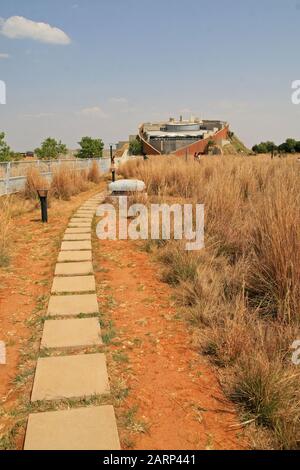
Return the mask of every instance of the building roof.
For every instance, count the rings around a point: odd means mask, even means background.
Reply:
[[[165,138],[169,137],[173,138],[184,137],[195,137],[193,138],[201,137],[208,132],[206,131],[208,130],[199,130],[195,131],[176,132],[156,131],[146,131],[146,133],[149,138]]]

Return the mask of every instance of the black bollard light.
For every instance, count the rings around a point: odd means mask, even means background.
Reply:
[[[115,182],[116,178],[115,176],[116,172],[115,168],[113,165],[111,169],[112,173],[112,182]]]
[[[111,159],[111,166],[112,178],[112,182],[115,182],[116,176],[116,169],[115,160],[115,156],[112,156]]]
[[[40,201],[41,207],[42,222],[45,223],[49,222],[48,221],[48,205],[47,203],[48,189],[39,189],[37,190]]]

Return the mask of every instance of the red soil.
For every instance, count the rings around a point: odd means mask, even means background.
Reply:
[[[97,241],[96,259],[100,269],[96,276],[100,292],[100,307],[104,300],[103,285],[111,288],[109,291],[118,305],[110,310],[110,314],[115,326],[121,349],[129,358],[129,365],[110,365],[119,368],[120,375],[125,379],[130,390],[129,396],[116,411],[120,415],[138,404],[138,416],[149,425],[149,431],[134,435],[134,449],[165,449],[169,450],[222,449],[242,449],[245,443],[236,431],[238,422],[234,407],[225,399],[215,374],[211,367],[192,345],[191,335],[185,322],[177,319],[174,303],[171,299],[173,289],[159,280],[159,265],[152,261],[148,254],[141,252],[137,244],[127,241]],[[121,438],[126,449],[127,435],[120,429]],[[116,346],[111,347],[116,350]]]

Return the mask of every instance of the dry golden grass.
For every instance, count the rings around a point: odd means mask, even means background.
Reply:
[[[5,267],[9,265],[10,260],[10,256],[12,248],[12,235],[16,221],[14,218],[27,212],[34,210],[37,206],[37,202],[33,200],[25,200],[23,194],[18,195],[4,196],[0,198],[0,267]]]
[[[36,199],[38,198],[37,189],[41,189],[48,188],[49,185],[47,181],[41,174],[37,168],[33,167],[27,171],[26,178],[24,193],[25,198],[28,199]]]
[[[88,173],[88,180],[96,184],[97,184],[100,182],[101,178],[101,172],[100,172],[98,163],[95,161],[93,161],[92,165]]]
[[[9,241],[12,228],[12,216],[10,202],[8,198],[2,198],[0,201],[0,267],[8,265],[9,261]]]
[[[77,171],[67,165],[62,165],[54,171],[51,184],[50,190],[50,194],[55,197],[59,199],[68,200],[73,196],[87,190],[89,188],[88,177],[86,170]]]
[[[150,198],[165,201],[199,202],[205,204],[205,249],[199,252],[185,252],[183,243],[172,241],[165,243],[148,243],[147,247],[153,248],[165,265],[164,280],[175,286],[179,305],[183,308],[188,320],[195,326],[194,339],[201,350],[210,357],[219,368],[223,384],[228,396],[241,407],[244,419],[269,432],[268,446],[281,449],[294,449],[300,447],[300,394],[299,390],[300,368],[292,364],[290,348],[294,340],[300,338],[300,169],[300,165],[294,157],[270,160],[266,157],[205,157],[199,164],[174,157],[152,158],[148,161],[135,160],[122,167],[124,177],[137,177],[145,181]],[[255,437],[256,447],[260,440]]]

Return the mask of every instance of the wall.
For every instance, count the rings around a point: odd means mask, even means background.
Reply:
[[[227,139],[229,130],[229,127],[225,127],[219,131],[213,136],[210,136],[206,139],[198,141],[197,142],[179,150],[175,152],[176,157],[177,156],[185,156],[187,152],[189,155],[193,155],[196,152],[204,153],[209,142],[210,141],[214,141],[214,143],[219,144],[223,139]]]

